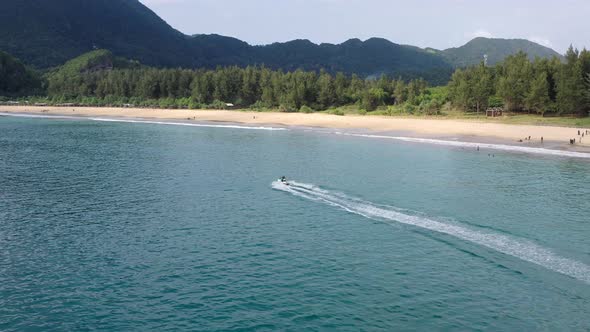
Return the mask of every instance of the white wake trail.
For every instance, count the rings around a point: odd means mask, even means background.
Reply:
[[[275,189],[290,193],[296,196],[330,205],[367,218],[390,223],[394,222],[413,226],[448,235],[486,247],[571,277],[590,284],[590,266],[578,261],[560,256],[548,249],[527,240],[490,232],[485,232],[460,225],[456,225],[405,213],[393,207],[384,207],[339,193],[332,192],[313,185],[290,181],[288,186],[276,180],[271,186]]]

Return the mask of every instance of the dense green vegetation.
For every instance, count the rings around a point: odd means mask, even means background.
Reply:
[[[36,94],[42,92],[42,81],[39,75],[21,62],[8,54],[0,51],[0,96],[16,96],[28,94]]]
[[[332,74],[340,72],[366,77],[378,78],[383,74],[408,80],[422,77],[432,85],[447,84],[454,67],[479,63],[485,52],[494,63],[519,50],[527,51],[531,57],[550,57],[557,54],[551,50],[530,42],[479,38],[460,48],[440,51],[396,44],[384,39],[372,38],[365,41],[351,39],[341,44],[315,44],[307,40],[299,40],[262,46],[252,46],[238,39],[216,35],[201,35],[187,36],[174,29],[149,9],[137,0],[19,0],[3,2],[0,14],[0,49],[9,53],[38,68],[45,69],[60,65],[73,58],[97,48],[110,50],[119,56],[129,59],[134,59],[146,65],[157,67],[207,68],[214,69],[218,66],[264,66],[274,70],[293,71],[300,69],[307,71],[325,71]],[[204,13],[195,13],[196,17]]]
[[[406,84],[403,80],[396,80],[383,76],[377,80],[366,80],[354,75],[349,76],[341,73],[332,75],[324,71],[319,72],[298,70],[292,72],[274,71],[265,67],[221,67],[215,70],[160,69],[141,66],[116,59],[109,51],[97,50],[72,60],[61,67],[47,74],[48,87],[47,92],[50,101],[57,103],[70,102],[89,104],[98,104],[150,106],[178,108],[197,108],[212,107],[225,108],[227,103],[242,107],[265,108],[278,108],[284,111],[316,111],[345,105],[356,104],[369,112],[381,106],[399,104],[408,102],[417,106],[424,102],[428,84],[422,79],[413,80]]]
[[[54,69],[49,72],[47,76],[49,83],[47,89],[48,94],[52,96],[61,95],[70,97],[80,95],[86,96],[94,94],[93,86],[88,84],[88,77],[96,77],[95,73],[101,72],[104,73],[115,68],[120,69],[138,69],[142,67],[138,62],[130,61],[116,57],[108,50],[96,50],[80,56],[69,61],[62,66]],[[76,91],[72,90],[74,86]]]
[[[560,115],[571,114],[587,115],[590,110],[590,103],[587,78],[590,73],[590,52],[586,50],[580,52],[570,47],[563,62],[556,58],[551,60],[543,59],[529,60],[526,54],[522,52],[508,57],[504,62],[498,64],[494,67],[487,67],[482,64],[455,72],[449,85],[449,98],[454,105],[464,110],[480,112],[490,106],[503,106],[507,111],[544,114],[548,112]]]

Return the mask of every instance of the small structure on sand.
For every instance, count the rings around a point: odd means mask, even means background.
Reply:
[[[503,108],[499,107],[494,107],[492,108],[488,108],[486,111],[486,116],[491,117],[499,117],[503,115]]]
[[[225,103],[225,109],[228,110],[233,110],[238,108],[235,104],[231,103]]]

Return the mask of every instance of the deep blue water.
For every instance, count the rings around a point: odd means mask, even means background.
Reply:
[[[590,326],[590,166],[589,160],[493,151],[494,159],[486,151],[346,136],[300,130],[272,131],[72,120],[0,117],[0,331],[72,330],[144,331],[176,330],[589,330]],[[271,183],[283,174],[296,181],[289,189]]]

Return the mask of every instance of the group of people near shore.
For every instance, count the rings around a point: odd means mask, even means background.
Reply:
[[[589,135],[590,134],[590,130],[586,130],[582,131],[583,130],[578,130],[578,142],[581,143],[582,143],[582,137],[583,139],[585,135]],[[571,140],[570,138],[570,145],[572,145],[576,143],[576,138],[572,138]]]
[[[526,137],[523,139],[521,139],[517,142],[530,141],[531,141],[532,137],[530,136]],[[541,137],[540,140],[542,144],[544,140],[544,137]]]
[[[569,141],[569,145],[573,145],[577,143],[582,143],[582,139],[586,136],[590,135],[590,130],[578,130],[577,133],[577,138],[570,138]],[[532,137],[528,136],[523,139],[519,139],[518,142],[531,141]],[[544,137],[540,137],[540,142],[543,143],[544,141]]]

